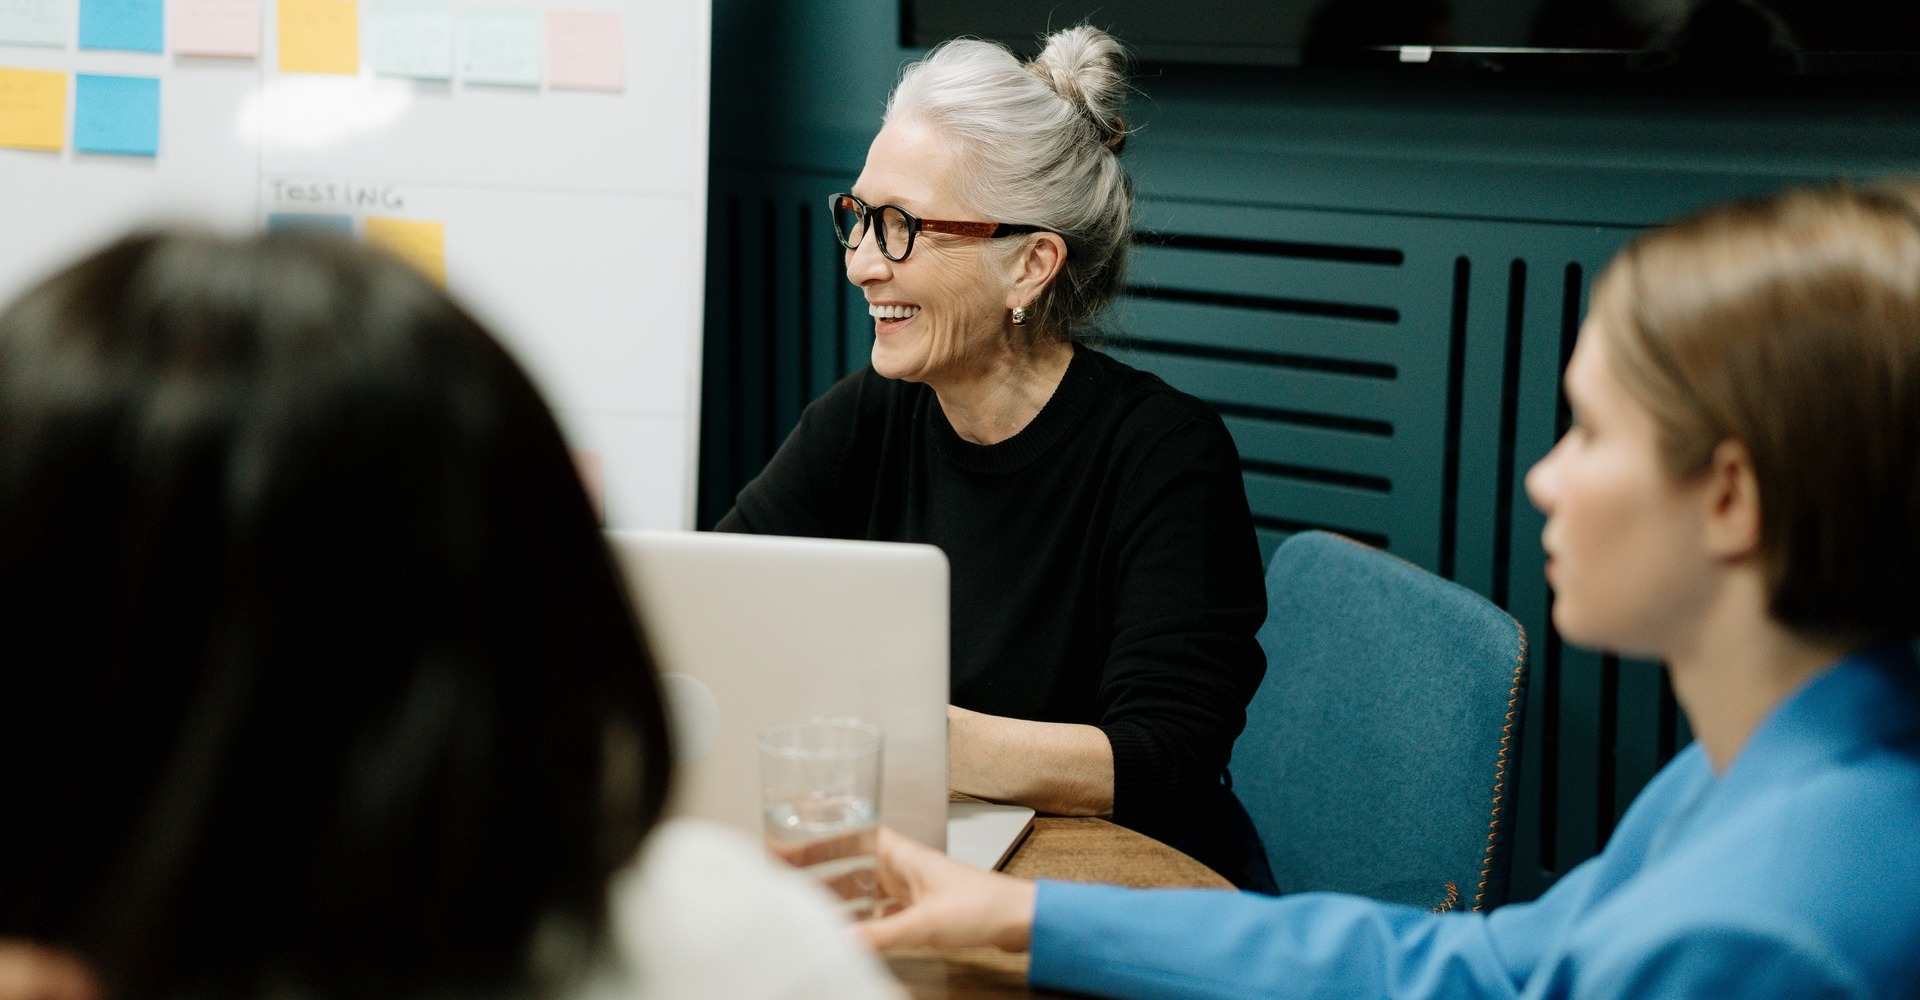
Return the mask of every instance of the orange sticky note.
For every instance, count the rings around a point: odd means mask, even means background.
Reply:
[[[32,150],[59,151],[64,147],[67,119],[68,79],[67,73],[0,68],[0,146]]]
[[[358,4],[352,0],[280,0],[278,8],[280,53],[280,70],[286,72],[356,74],[359,68]]]
[[[444,238],[445,223],[369,217],[365,221],[365,234],[369,243],[382,247],[409,263],[443,287],[446,276]]]

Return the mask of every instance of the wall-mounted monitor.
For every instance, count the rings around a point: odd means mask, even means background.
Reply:
[[[1664,72],[1727,75],[1920,74],[1920,0],[1053,0],[901,0],[902,44],[922,48],[959,34],[991,38],[1031,52],[1036,37],[1053,28],[1089,21],[1125,39],[1143,63],[1245,66],[1395,66],[1455,68],[1485,71]]]

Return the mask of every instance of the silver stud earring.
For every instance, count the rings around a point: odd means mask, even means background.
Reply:
[[[1025,325],[1029,321],[1030,313],[1026,306],[1015,306],[1011,312],[1011,319],[1012,325],[1019,326]]]

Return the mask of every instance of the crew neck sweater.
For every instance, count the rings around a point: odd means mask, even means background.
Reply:
[[[1048,403],[1017,435],[988,446],[965,441],[950,426],[932,389],[883,377],[869,367],[851,374],[810,405],[765,470],[744,488],[718,529],[756,533],[931,543],[944,550],[951,567],[952,621],[951,700],[960,707],[998,716],[1098,726],[1113,746],[1116,822],[1178,845],[1198,822],[1215,822],[1224,768],[1266,664],[1255,637],[1265,615],[1264,579],[1235,447],[1220,418],[1202,402],[1093,349],[1079,347]]]

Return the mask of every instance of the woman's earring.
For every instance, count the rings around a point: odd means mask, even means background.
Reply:
[[[1019,326],[1026,325],[1031,314],[1025,305],[1013,307],[1011,314],[1011,319],[1012,325]]]

